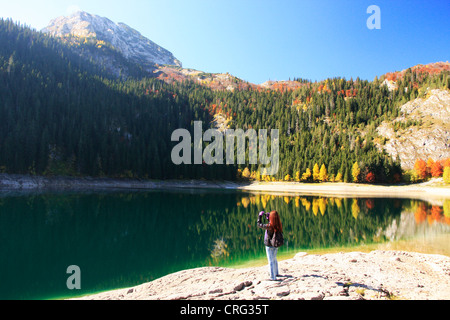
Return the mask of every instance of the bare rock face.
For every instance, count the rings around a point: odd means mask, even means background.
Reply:
[[[162,64],[181,66],[181,62],[174,57],[172,53],[153,42],[142,35],[137,31],[123,23],[116,23],[106,18],[80,11],[68,16],[63,16],[52,20],[48,26],[41,31],[56,37],[66,37],[70,36],[83,39],[84,38],[96,39],[109,45],[130,61],[139,64],[145,69],[153,71],[154,64]]]
[[[415,118],[419,118],[423,116],[428,116],[434,118],[432,119],[440,120],[448,126],[450,126],[450,93],[446,90],[435,89],[429,91],[427,99],[418,98],[414,100],[407,103],[401,107],[401,112],[405,116],[411,116]]]
[[[446,90],[435,89],[428,92],[426,98],[418,98],[403,105],[400,109],[401,115],[392,122],[383,122],[377,129],[378,134],[386,140],[384,145],[379,144],[377,147],[382,148],[394,158],[399,157],[403,169],[412,169],[417,158],[421,158],[425,160],[431,157],[434,161],[446,159],[450,157],[450,93]],[[401,126],[397,124],[406,124],[409,120],[411,125]]]

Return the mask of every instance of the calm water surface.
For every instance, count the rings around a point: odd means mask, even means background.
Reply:
[[[259,211],[277,209],[281,215],[287,243],[280,251],[284,252],[357,245],[430,238],[450,235],[450,201],[432,204],[418,200],[367,198],[332,198],[305,196],[283,196],[237,192],[198,191],[169,191],[23,194],[0,193],[0,299],[47,299],[64,298],[137,285],[183,269],[214,265],[225,266],[258,258],[264,255],[263,232],[255,226]],[[81,290],[69,290],[65,284],[69,275],[66,271],[69,265],[78,265],[81,271]]]

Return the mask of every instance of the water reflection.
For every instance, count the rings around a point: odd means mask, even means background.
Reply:
[[[0,299],[18,299],[47,298],[85,294],[92,292],[136,285],[182,269],[211,265],[226,265],[239,261],[244,261],[264,255],[263,232],[256,227],[257,213],[262,210],[268,211],[276,209],[281,214],[286,240],[286,244],[281,251],[336,247],[414,238],[418,235],[450,234],[450,201],[432,204],[418,200],[322,197],[243,193],[239,192],[153,191],[147,192],[17,194],[0,197]],[[82,291],[73,292],[66,289],[66,267],[73,264],[80,266],[82,274]]]
[[[236,204],[250,211],[269,210],[276,209],[281,213],[284,224],[288,233],[289,244],[296,249],[313,249],[364,243],[376,243],[394,240],[411,239],[417,236],[446,233],[450,233],[450,199],[432,204],[424,201],[416,200],[388,198],[384,199],[376,198],[344,198],[330,197],[296,196],[259,194],[255,195],[244,195]]]

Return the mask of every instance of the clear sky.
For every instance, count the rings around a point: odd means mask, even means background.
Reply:
[[[227,72],[252,83],[261,83],[267,80],[285,80],[296,77],[314,80],[321,80],[331,77],[359,78],[370,80],[387,72],[402,70],[415,65],[450,60],[450,1],[444,0],[225,0],[131,0],[124,1],[109,0],[0,0],[0,17],[9,18],[40,30],[52,19],[78,9],[108,18],[115,22],[123,22],[170,51],[187,67],[209,72]],[[368,30],[366,22],[371,15],[366,12],[369,5],[377,5],[381,11],[381,29]]]

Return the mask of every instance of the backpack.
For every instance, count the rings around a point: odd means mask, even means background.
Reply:
[[[284,243],[284,238],[282,233],[280,232],[276,232],[276,230],[273,234],[272,238],[270,240],[270,245],[274,247],[281,247]]]

